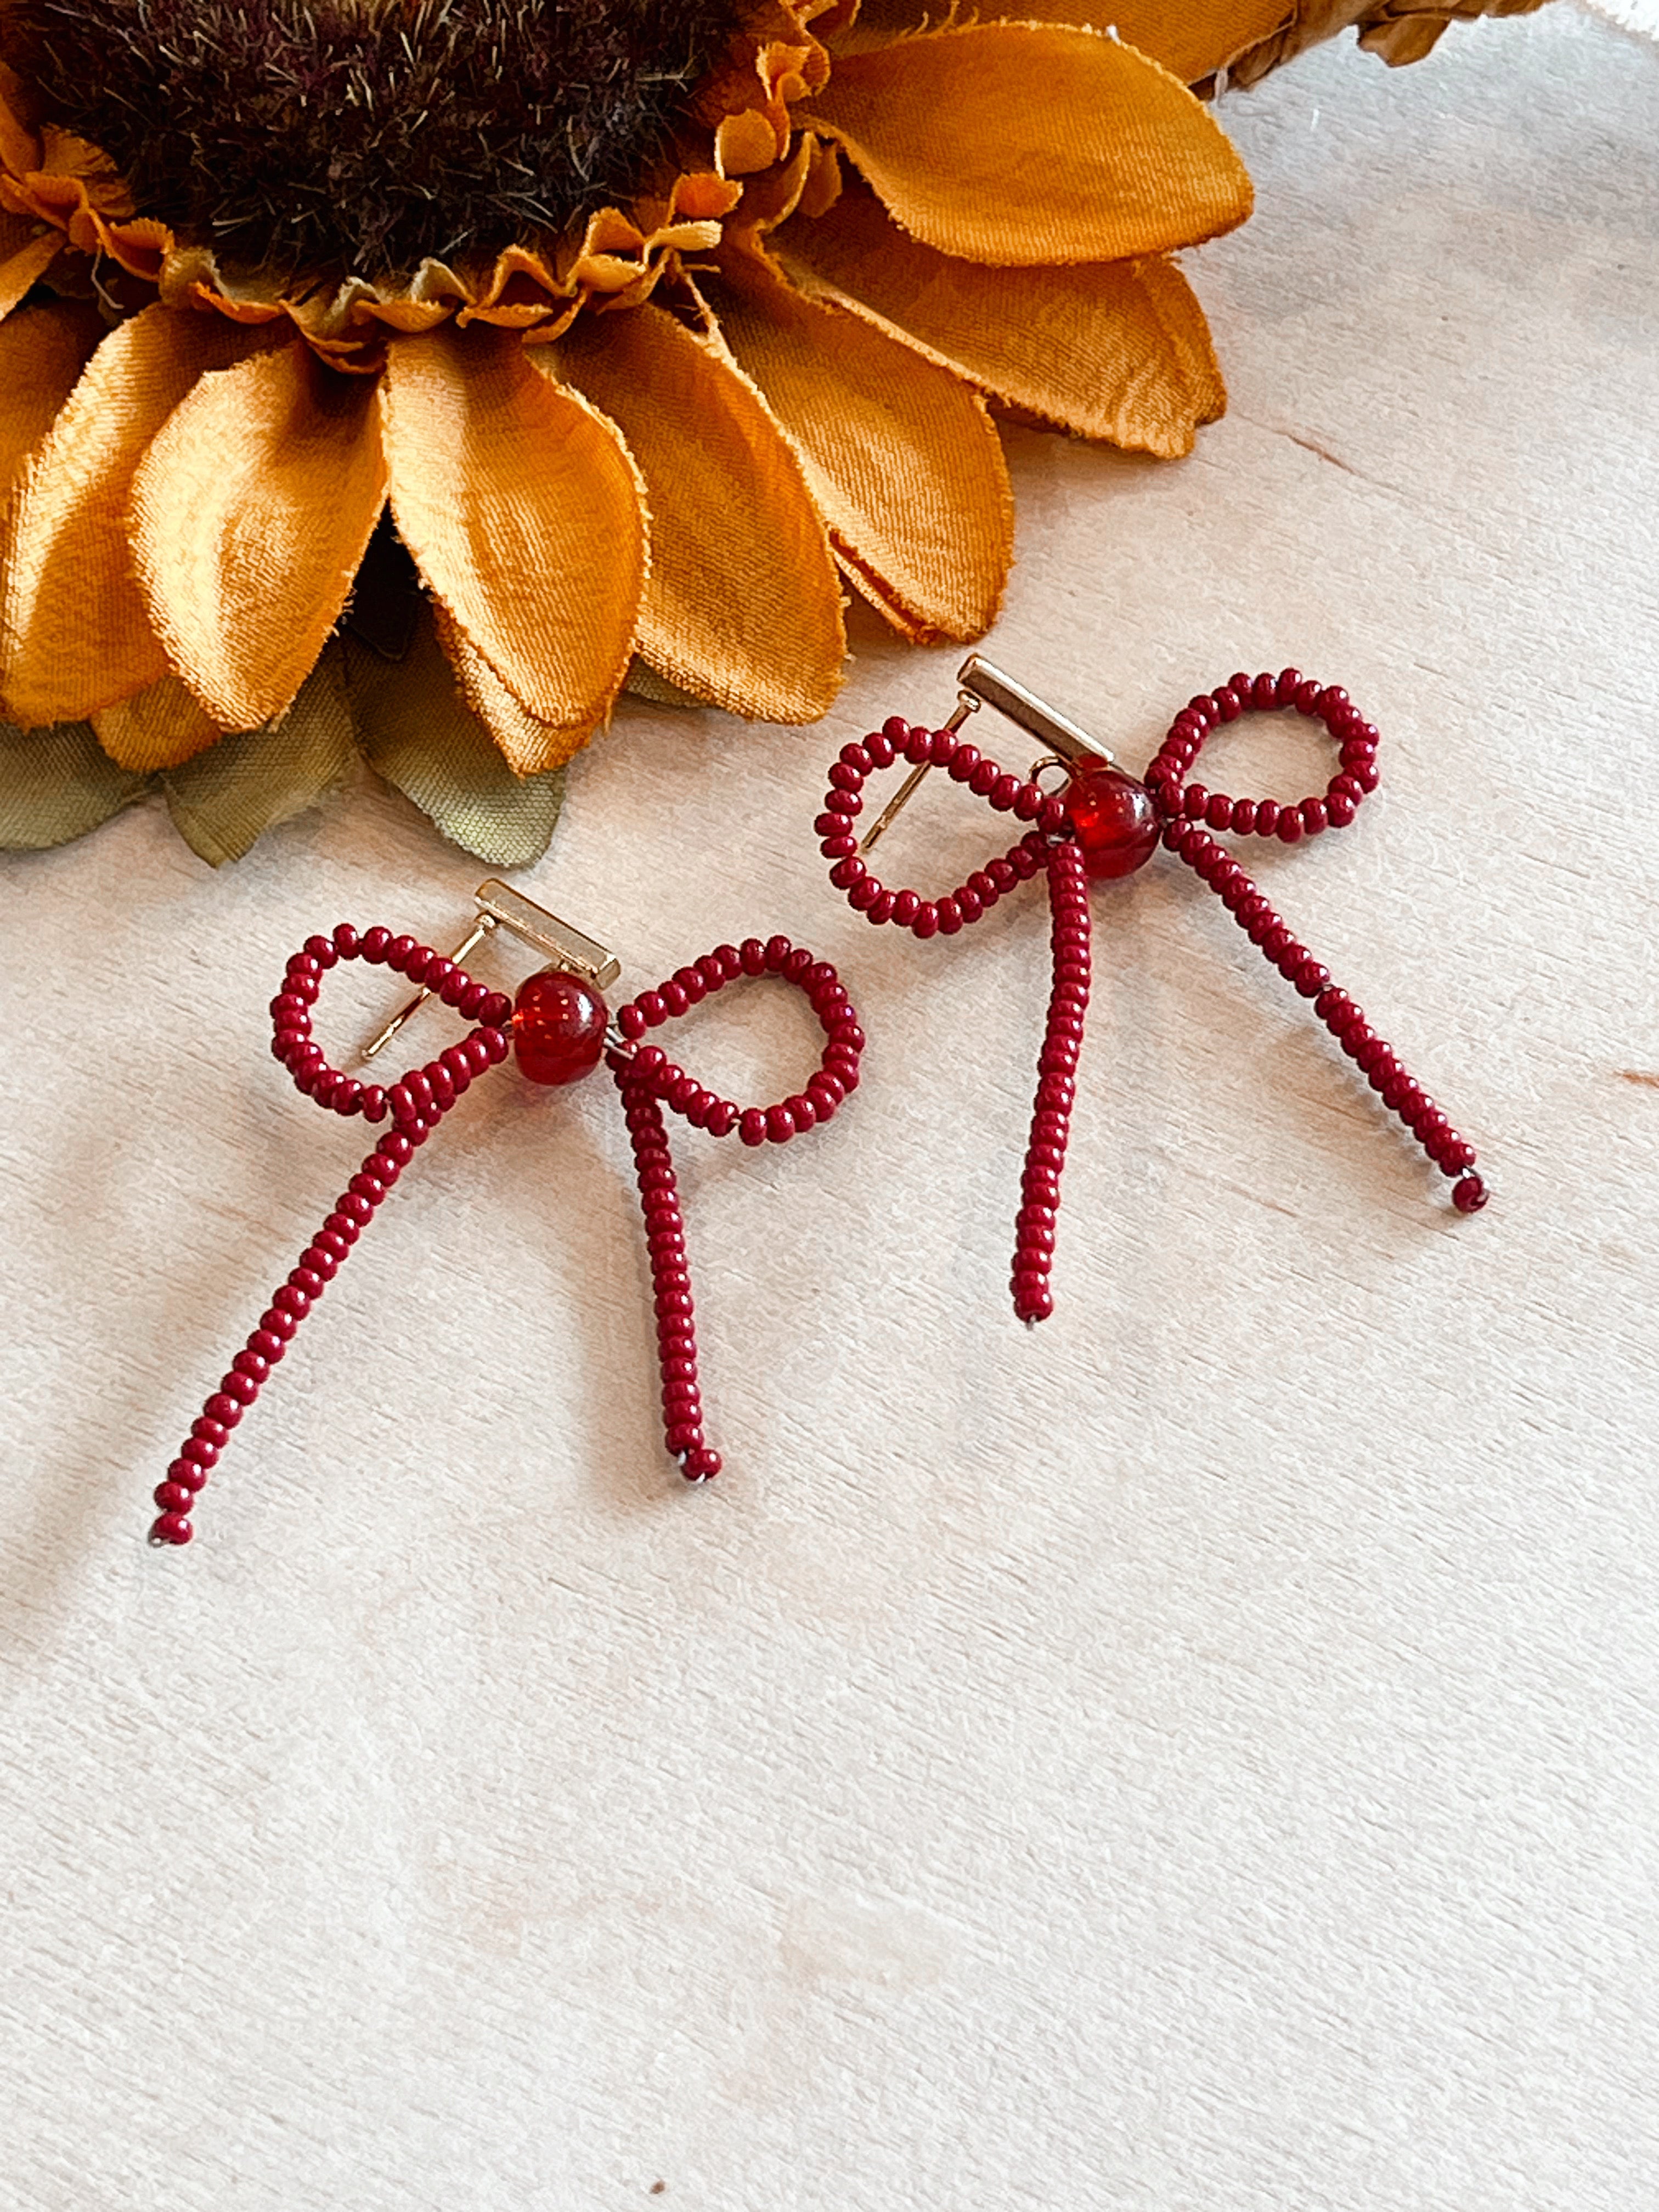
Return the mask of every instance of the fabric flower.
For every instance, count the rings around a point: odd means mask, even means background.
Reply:
[[[1249,180],[1208,110],[1188,91],[1258,36],[1261,0],[1212,0],[1104,33],[1054,0],[934,24],[896,0],[588,0],[538,7],[523,0],[0,0],[0,692],[12,762],[39,730],[85,765],[65,817],[82,826],[94,774],[112,809],[159,773],[185,834],[218,859],[349,771],[352,740],[455,836],[496,858],[513,791],[550,828],[546,780],[605,721],[623,682],[779,723],[820,716],[841,681],[844,580],[914,641],[976,638],[995,616],[1012,555],[1012,501],[993,408],[1161,456],[1181,455],[1225,399],[1201,311],[1171,255],[1244,219]],[[51,842],[52,823],[28,807],[0,836]],[[74,733],[88,723],[113,776]]]

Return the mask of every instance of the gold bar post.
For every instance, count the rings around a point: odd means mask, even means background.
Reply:
[[[621,962],[608,949],[498,879],[489,879],[474,894],[478,915],[470,932],[450,957],[458,965],[484,939],[501,929],[544,955],[551,966],[578,975],[602,991],[621,976]],[[403,1006],[362,1051],[362,1062],[368,1064],[392,1040],[433,994],[423,986]]]
[[[1041,741],[1058,760],[1075,766],[1091,762],[1114,764],[1114,756],[1078,726],[980,655],[969,655],[958,670],[958,706],[945,727],[954,733],[980,706],[988,706]],[[866,855],[913,798],[931,769],[931,762],[917,765],[857,846],[859,858]]]

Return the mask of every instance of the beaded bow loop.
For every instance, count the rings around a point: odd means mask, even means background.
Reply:
[[[1060,1193],[1091,975],[1088,881],[1127,877],[1146,864],[1162,842],[1212,890],[1267,957],[1305,1000],[1453,1187],[1452,1200],[1460,1212],[1477,1212],[1488,1197],[1470,1146],[1282,919],[1212,832],[1271,836],[1287,845],[1351,823],[1363,799],[1377,787],[1377,734],[1339,687],[1323,687],[1293,668],[1253,677],[1240,672],[1212,693],[1194,696],[1175,718],[1143,781],[1128,775],[1084,733],[990,664],[974,655],[962,666],[960,705],[945,728],[929,732],[897,718],[839,753],[816,827],[832,882],[872,924],[895,923],[922,939],[957,934],[1024,881],[1046,875],[1051,909],[1052,981],[1016,1226],[1012,1288],[1016,1314],[1030,1324],[1052,1313],[1051,1274]],[[925,775],[935,768],[1030,829],[943,899],[884,884],[865,857]],[[1227,797],[1186,780],[1211,732],[1245,714],[1287,708],[1322,720],[1340,750],[1339,766],[1322,794],[1295,804]],[[1053,748],[1024,780],[1006,772],[958,733],[981,704],[992,704]],[[854,832],[868,776],[902,759],[914,773],[861,842]],[[1065,785],[1050,793],[1036,779],[1051,764],[1066,770]]]
[[[526,1078],[544,1084],[568,1084],[606,1060],[621,1096],[641,1199],[652,1274],[665,1446],[690,1482],[710,1480],[722,1465],[703,1433],[693,1303],[683,1220],[663,1108],[719,1139],[736,1133],[746,1146],[782,1142],[830,1119],[858,1082],[864,1035],[836,969],[781,936],[720,945],[618,1009],[613,1024],[590,975],[555,966],[530,976],[512,1000],[413,937],[342,924],[330,936],[314,935],[288,961],[283,988],[270,1003],[273,1052],[302,1094],[343,1116],[388,1123],[248,1336],[156,1490],[152,1541],[178,1546],[191,1540],[196,1496],[292,1339],[414,1156],[474,1082],[512,1055]],[[735,981],[770,975],[805,994],[826,1036],[820,1065],[800,1091],[770,1106],[742,1108],[702,1086],[643,1036]],[[312,1036],[312,1012],[325,975],[343,959],[387,965],[471,1024],[466,1036],[388,1085],[365,1084],[332,1066]],[[571,941],[602,951],[502,886],[483,886],[479,908],[542,948]],[[603,954],[594,974],[614,975],[617,963]]]

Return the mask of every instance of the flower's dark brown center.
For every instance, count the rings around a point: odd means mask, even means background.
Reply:
[[[40,116],[102,147],[128,180],[138,211],[217,249],[233,263],[337,267],[377,277],[408,271],[424,257],[483,252],[561,230],[574,215],[642,190],[662,166],[703,76],[743,18],[732,0],[14,0],[0,8],[0,46],[32,87]]]

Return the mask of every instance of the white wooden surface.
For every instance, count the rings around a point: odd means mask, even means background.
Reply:
[[[1456,35],[1409,73],[1328,50],[1226,112],[1261,184],[1258,219],[1198,265],[1233,384],[1232,413],[1178,469],[1016,434],[1022,558],[993,652],[1138,759],[1192,689],[1288,658],[1348,687],[1385,730],[1384,790],[1349,832],[1262,861],[1283,909],[1481,1146],[1498,1199],[1464,1222],[1288,991],[1173,863],[1097,902],[1099,966],[1050,1324],[1028,1337],[1004,1307],[1007,1245],[1042,986],[1039,902],[1014,901],[954,946],[872,932],[827,892],[808,830],[832,750],[887,711],[943,712],[952,666],[860,629],[858,668],[830,726],[794,736],[638,709],[578,769],[568,824],[528,888],[625,947],[636,986],[725,935],[784,927],[844,964],[872,1036],[866,1088],[830,1132],[780,1155],[679,1142],[721,1484],[677,1492],[656,1442],[641,1243],[613,1098],[485,1085],[420,1159],[228,1455],[185,1554],[143,1547],[147,1493],[223,1361],[340,1184],[351,1140],[278,1080],[263,1012],[289,948],[340,917],[447,933],[475,876],[384,794],[296,824],[216,878],[143,811],[60,856],[3,864],[3,1936],[0,1967],[0,2203],[10,2210],[602,2212],[660,2199],[672,2211],[1648,2212],[1659,2191],[1655,1813],[1659,1012],[1655,987],[1659,57],[1583,17],[1555,11]],[[697,1019],[693,1063],[769,1096],[807,1038],[792,1008],[757,992]],[[942,886],[987,817],[933,793],[889,849]],[[1218,752],[1216,781],[1305,788],[1312,741],[1255,735]],[[353,975],[324,1005],[342,1042],[373,999]]]

